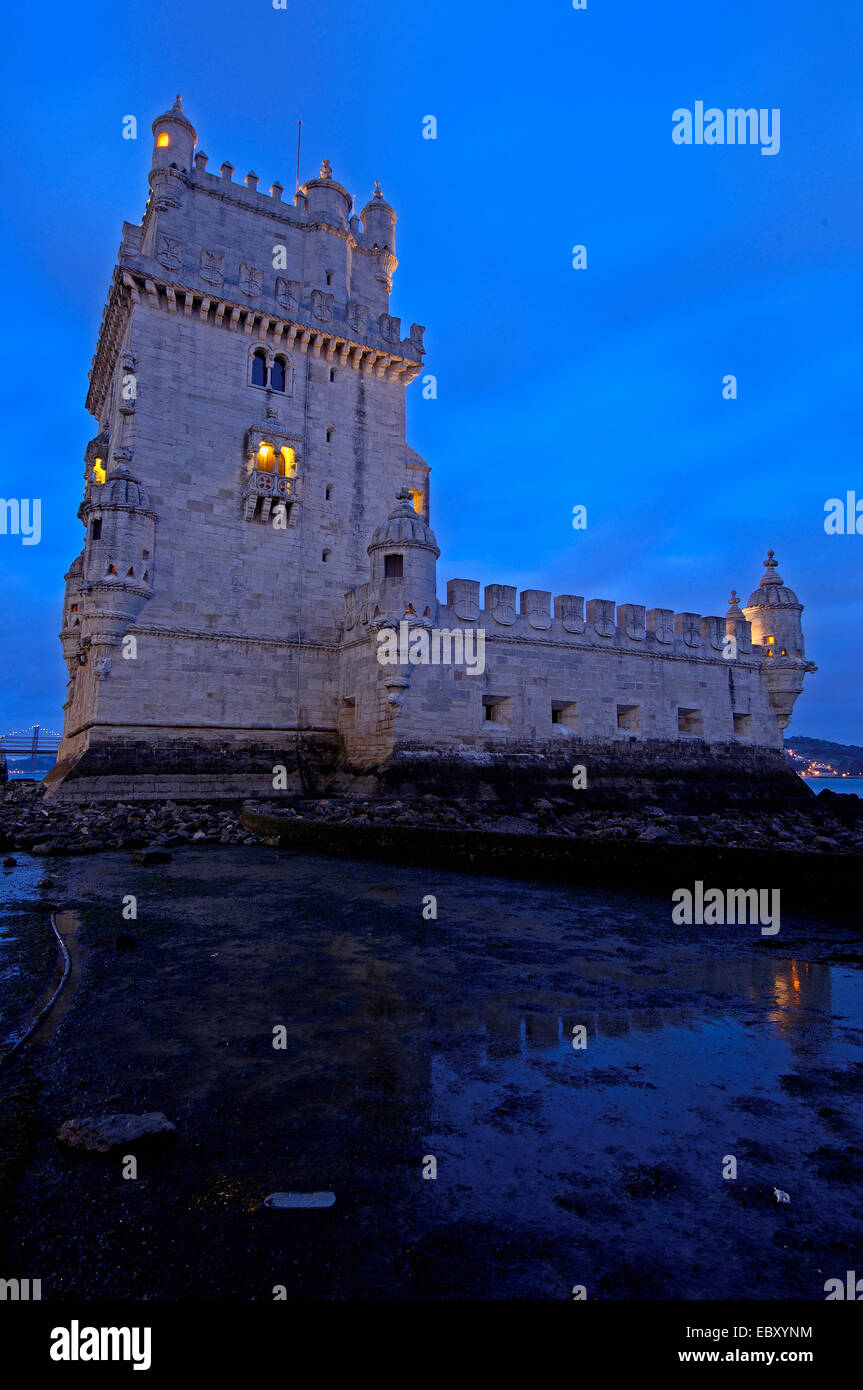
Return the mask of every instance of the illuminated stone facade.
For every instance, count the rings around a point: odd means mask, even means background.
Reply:
[[[126,224],[92,369],[87,403],[99,426],[86,452],[85,545],[68,573],[61,639],[69,676],[63,744],[50,785],[65,796],[269,796],[276,764],[287,768],[287,788],[345,784],[400,761],[460,760],[467,769],[514,757],[556,765],[639,749],[692,762],[718,748],[777,750],[806,669],[798,602],[770,567],[747,608],[716,617],[494,585],[451,579],[442,604],[435,589],[438,548],[429,527],[428,465],[405,443],[405,388],[422,370],[424,328],[414,323],[406,335],[390,312],[396,218],[378,187],[359,216],[327,164],[286,203],[280,185],[259,193],[255,174],[236,184],[229,164],[212,175],[179,101],[155,123],[149,200],[141,226]],[[411,630],[483,633],[484,663],[381,663],[381,634],[405,622]]]

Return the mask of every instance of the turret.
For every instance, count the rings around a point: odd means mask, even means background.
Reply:
[[[134,478],[121,460],[112,470],[104,483],[91,486],[79,513],[88,530],[79,585],[84,597],[82,635],[91,652],[100,678],[108,674],[112,649],[117,647],[153,593],[152,583],[156,516],[140,482]]]
[[[325,159],[322,163],[319,177],[304,183],[299,191],[305,199],[305,207],[311,221],[320,221],[347,231],[352,207],[352,198],[345,188],[332,178],[332,171],[329,161]]]
[[[197,137],[196,132],[183,110],[181,97],[179,93],[171,110],[156,118],[152,125],[154,141],[151,173],[156,170],[174,168],[187,173],[191,171]]]
[[[376,181],[373,197],[361,212],[363,230],[362,245],[372,252],[376,279],[383,285],[388,296],[391,292],[393,275],[398,263],[395,254],[395,230],[396,214],[383,197],[380,187],[380,182]]]
[[[376,180],[374,193],[372,198],[363,209],[361,214],[364,244],[370,249],[374,248],[387,251],[395,256],[395,232],[396,214],[390,205],[384,200],[379,181]]]
[[[766,571],[742,612],[751,625],[753,644],[760,645],[766,659],[765,674],[771,702],[781,730],[790,722],[795,699],[802,692],[804,675],[817,669],[813,663],[806,660],[800,616],[803,610],[794,591],[787,587],[779,574],[773,550],[769,550],[764,565]]]
[[[367,549],[370,559],[370,580],[367,591],[369,620],[374,625],[396,625],[404,618],[414,627],[434,625],[437,612],[436,587],[436,561],[440,553],[433,533],[414,507],[410,490],[404,489],[397,494],[397,504],[385,524],[377,528]]]

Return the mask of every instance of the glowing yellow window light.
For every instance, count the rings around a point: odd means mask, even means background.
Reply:
[[[101,485],[106,482],[106,472],[103,466],[103,462],[101,458],[96,458],[94,462],[93,475],[95,482]]]
[[[287,445],[280,449],[278,471],[281,476],[286,477],[290,477],[294,476],[296,469],[295,451]]]
[[[158,135],[157,140],[157,148],[165,148],[169,146],[169,135],[164,132]]]
[[[262,440],[259,444],[256,456],[256,465],[258,470],[266,472],[273,472],[275,467],[275,452],[273,444],[270,442]]]
[[[765,636],[765,642],[769,645],[775,645],[775,636]]]
[[[413,505],[416,512],[421,515],[423,511],[423,504],[424,500],[422,491],[413,489],[411,490]]]

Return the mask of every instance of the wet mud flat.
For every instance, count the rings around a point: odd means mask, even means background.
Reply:
[[[763,938],[757,926],[675,927],[668,899],[651,894],[243,846],[177,848],[170,864],[134,866],[127,851],[40,863],[27,857],[4,879],[0,966],[17,984],[0,998],[0,1037],[11,1035],[50,982],[50,905],[75,913],[79,968],[61,1010],[22,1052],[0,1064],[0,1138],[11,1156],[3,1178],[0,1254],[5,1277],[41,1278],[43,1299],[108,1298],[271,1300],[280,1285],[290,1298],[570,1298],[576,1284],[598,1299],[733,1298],[824,1300],[824,1282],[860,1265],[863,1248],[863,951],[848,928],[783,910],[780,933]],[[60,1124],[74,1116],[161,1110],[178,1127],[175,1144],[136,1151],[139,1177],[123,1180],[123,1154],[80,1155],[55,1142]],[[327,1209],[265,1208],[269,1193],[335,1193]],[[137,921],[123,921],[122,903],[137,899]],[[437,919],[422,916],[427,895],[436,897]]]

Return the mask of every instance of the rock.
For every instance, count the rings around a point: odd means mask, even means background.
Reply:
[[[137,850],[132,854],[131,859],[133,863],[144,865],[152,865],[166,863],[172,861],[172,855],[170,850],[151,848],[149,849]]]
[[[170,1137],[176,1134],[176,1127],[160,1112],[148,1112],[140,1115],[128,1114],[106,1115],[68,1120],[61,1126],[56,1139],[70,1148],[103,1153],[117,1147],[127,1146],[141,1140]]]
[[[8,868],[17,867],[17,861],[12,855],[6,855],[3,860],[3,867]]]
[[[509,834],[527,834],[536,835],[536,825],[523,817],[504,815],[496,819],[494,828],[498,833]]]
[[[49,856],[63,852],[63,851],[58,841],[49,839],[36,843],[31,846],[30,853],[34,856],[40,857]]]

